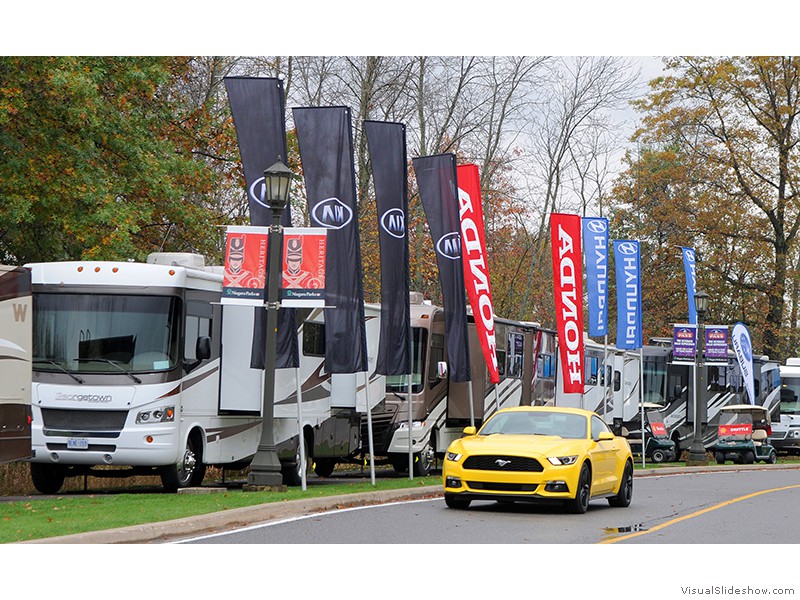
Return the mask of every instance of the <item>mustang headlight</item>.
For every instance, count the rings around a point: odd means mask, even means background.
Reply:
[[[456,462],[460,460],[462,456],[462,454],[448,451],[446,454],[446,460]]]
[[[577,455],[573,455],[569,456],[548,457],[548,461],[555,466],[572,465],[577,461],[578,457]]]

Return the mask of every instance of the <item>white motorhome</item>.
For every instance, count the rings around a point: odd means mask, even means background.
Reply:
[[[32,264],[34,307],[34,334],[33,413],[31,475],[38,491],[56,493],[68,475],[114,476],[157,472],[168,491],[201,484],[207,465],[242,467],[250,462],[260,441],[263,370],[249,369],[255,308],[220,304],[223,274],[220,267],[206,267],[202,256],[190,254],[152,254],[146,263],[86,261]],[[324,311],[316,310],[306,314],[298,330],[300,354],[299,378],[302,384],[303,439],[310,458],[348,457],[360,448],[360,413],[366,410],[364,374],[330,375],[324,372]],[[275,385],[274,434],[286,483],[299,483],[296,369],[279,369]],[[377,307],[366,306],[370,373],[377,353]],[[383,400],[384,378],[373,375],[369,379],[370,406]],[[106,465],[123,466],[128,469],[102,469]]]
[[[31,333],[32,329],[31,276],[29,269],[0,265],[0,464],[28,458],[31,454]]]
[[[477,427],[500,407],[551,403],[555,386],[555,333],[542,328],[537,324],[498,318],[494,319],[500,382],[495,385],[489,379],[473,316],[468,313],[468,324],[471,382],[458,383],[449,381],[446,369],[440,365],[446,361],[444,310],[423,300],[421,294],[412,292],[411,315],[413,358],[413,373],[411,379],[411,437],[408,424],[408,377],[404,375],[386,377],[386,397],[380,412],[373,414],[377,454],[387,457],[397,471],[408,471],[409,436],[416,474],[425,475],[430,471],[435,457],[442,457],[451,441],[461,436],[464,428],[474,420]],[[473,406],[470,412],[470,386]]]
[[[787,358],[785,365],[780,365],[780,400],[779,423],[773,422],[771,441],[777,450],[794,453],[800,453],[800,357]]]

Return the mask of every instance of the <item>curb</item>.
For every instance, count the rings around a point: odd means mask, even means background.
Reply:
[[[382,504],[396,501],[443,497],[441,486],[426,486],[426,487],[389,490],[269,503],[161,522],[143,524],[121,528],[17,542],[21,544],[136,544],[169,542],[192,536],[215,533],[230,529],[295,517],[309,515],[337,509]],[[800,463],[781,465],[716,465],[685,467],[668,467],[634,472],[634,478],[712,472],[734,472],[756,470],[800,470]]]

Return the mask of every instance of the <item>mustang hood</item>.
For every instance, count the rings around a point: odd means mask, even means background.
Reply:
[[[490,454],[533,455],[538,454],[548,456],[566,454],[570,452],[575,452],[577,446],[581,444],[584,440],[566,439],[555,436],[494,434],[486,436],[475,436],[461,439],[460,442],[465,453],[470,455],[479,454],[486,455]]]

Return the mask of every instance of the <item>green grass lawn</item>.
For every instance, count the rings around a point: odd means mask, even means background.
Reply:
[[[62,496],[52,499],[31,500],[0,503],[0,543],[7,543],[124,527],[138,524],[164,521],[266,503],[363,492],[426,486],[441,486],[441,476],[426,477],[379,479],[374,487],[368,482],[332,484],[309,486],[306,492],[299,488],[289,488],[284,492],[266,491],[262,492],[234,490],[219,493],[197,494],[132,493],[75,495]]]

